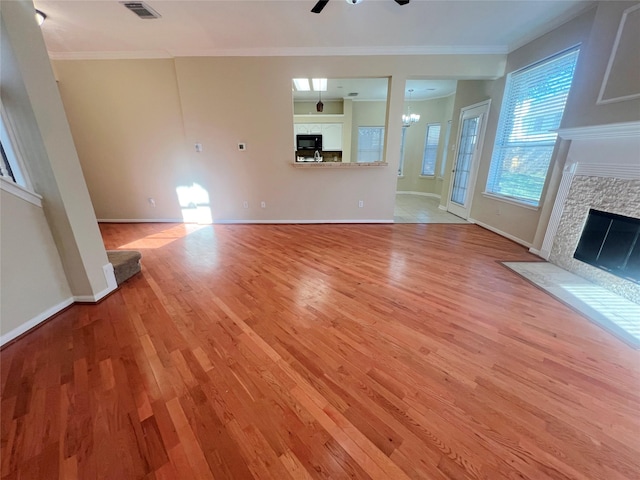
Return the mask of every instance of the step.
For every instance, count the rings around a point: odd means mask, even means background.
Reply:
[[[140,261],[142,257],[140,252],[132,250],[107,250],[107,256],[109,261],[113,266],[117,284],[120,285],[134,275],[141,271]]]

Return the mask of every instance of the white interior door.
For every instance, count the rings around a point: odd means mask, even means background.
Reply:
[[[451,178],[449,201],[447,209],[450,212],[467,220],[469,215],[477,173],[477,169],[482,149],[486,120],[490,101],[480,103],[461,109],[457,147],[457,151]]]

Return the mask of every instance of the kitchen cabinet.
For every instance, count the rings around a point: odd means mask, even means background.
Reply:
[[[342,151],[342,141],[343,127],[342,123],[296,123],[294,126],[295,134],[311,134],[320,133],[323,137],[323,150],[328,151]]]

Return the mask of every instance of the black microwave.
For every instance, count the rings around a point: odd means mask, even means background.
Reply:
[[[299,152],[301,150],[312,151],[322,151],[322,134],[297,134],[296,137],[296,148]]]

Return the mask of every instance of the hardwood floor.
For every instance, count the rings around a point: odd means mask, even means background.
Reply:
[[[362,479],[640,479],[640,354],[500,265],[498,261],[535,260],[524,248],[474,225],[405,225],[211,226],[102,224],[106,248],[137,248],[143,252],[143,271],[97,306],[76,305],[1,352],[1,479]]]

